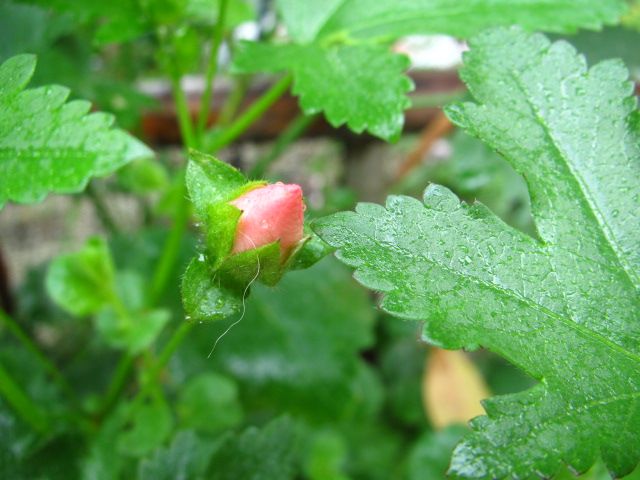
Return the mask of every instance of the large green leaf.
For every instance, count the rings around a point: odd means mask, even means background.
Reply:
[[[466,0],[462,2],[458,0],[406,0],[400,3],[393,0],[343,0],[340,5],[327,20],[320,30],[320,35],[345,31],[355,38],[390,37],[396,38],[401,36],[420,33],[444,33],[460,37],[467,37],[489,27],[516,24],[531,30],[542,29],[548,31],[571,32],[581,27],[597,29],[604,23],[615,23],[626,7],[623,1],[611,0],[595,2],[591,0]]]
[[[334,126],[345,124],[357,133],[365,131],[387,140],[397,139],[402,129],[404,111],[409,105],[406,95],[412,84],[403,74],[407,67],[407,60],[391,52],[387,44],[404,35],[440,33],[465,37],[492,26],[519,24],[529,29],[568,33],[582,27],[597,29],[604,24],[616,22],[627,6],[622,0],[607,0],[596,2],[585,0],[414,0],[399,2],[392,0],[278,0],[279,11],[293,42],[288,44],[245,43],[234,53],[234,68],[237,72],[288,71],[293,74],[294,82],[293,92],[300,97],[301,106],[306,115],[324,111],[327,120]]]
[[[329,243],[338,248],[338,257],[356,268],[356,278],[369,287],[386,293],[382,307],[400,317],[425,320],[424,339],[446,348],[486,348],[501,355],[540,382],[530,390],[485,401],[486,416],[472,421],[473,431],[455,450],[450,472],[458,478],[529,478],[552,475],[564,463],[584,472],[601,456],[611,471],[618,475],[630,472],[640,459],[640,351],[639,240],[640,222],[640,140],[630,122],[636,107],[626,69],[617,61],[602,62],[588,70],[584,60],[566,42],[551,43],[542,35],[528,35],[517,28],[488,31],[471,41],[462,76],[478,103],[465,103],[449,109],[450,118],[500,152],[527,180],[539,240],[508,227],[482,204],[466,205],[443,187],[430,186],[425,193],[424,203],[408,197],[389,197],[386,207],[361,203],[354,213],[346,212],[318,221],[316,231]]]
[[[0,207],[7,201],[30,203],[40,201],[49,193],[69,193],[81,191],[91,177],[107,175],[133,159],[152,155],[151,151],[140,142],[123,131],[112,128],[113,116],[103,113],[88,114],[91,106],[89,102],[78,100],[66,102],[69,92],[66,88],[54,85],[24,90],[34,71],[36,62],[34,55],[19,55],[4,62],[0,67]]]

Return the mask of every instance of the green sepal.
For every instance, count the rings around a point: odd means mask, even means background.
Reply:
[[[305,227],[305,236],[291,255],[287,263],[288,268],[294,270],[306,269],[310,267],[335,250],[335,249],[325,242],[316,234],[309,229]]]
[[[221,202],[209,207],[206,222],[205,234],[206,238],[206,261],[212,270],[217,270],[229,255],[232,249],[235,238],[238,221],[242,213],[240,209],[228,203]]]
[[[232,166],[213,157],[194,150],[190,150],[186,178],[186,183],[188,191],[196,212],[202,218],[206,218],[208,210],[212,205],[233,200],[247,191],[267,183],[263,181],[250,181],[237,169]]]
[[[182,293],[183,305],[188,319],[203,321],[211,321],[223,319],[240,311],[243,291],[236,286],[230,286],[222,280],[222,276],[218,273],[211,270],[203,257],[192,259],[182,279]]]
[[[244,251],[234,255],[229,256],[220,267],[219,274],[244,290],[253,280],[259,280],[266,285],[273,286],[278,282],[284,273],[285,269],[281,263],[281,251],[279,242],[274,242],[255,249]]]

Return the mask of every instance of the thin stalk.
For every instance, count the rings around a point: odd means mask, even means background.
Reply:
[[[124,390],[126,383],[130,376],[134,362],[134,357],[126,352],[120,359],[116,367],[115,372],[108,387],[99,411],[99,416],[101,417],[106,415],[115,405],[119,397]]]
[[[176,107],[181,134],[184,144],[190,147],[195,147],[197,144],[197,140],[194,133],[187,102],[185,94],[180,85],[180,77],[174,74],[171,78],[172,90]]]
[[[221,108],[217,124],[218,129],[222,129],[228,126],[235,116],[246,93],[250,80],[250,76],[244,75],[242,76],[234,77],[234,83],[232,89]]]
[[[173,220],[173,225],[164,246],[152,278],[149,300],[148,305],[157,305],[162,297],[173,275],[180,254],[183,237],[185,233],[189,219],[189,205],[187,197],[186,184],[182,180],[180,188],[180,195]]]
[[[174,270],[179,256],[182,239],[186,230],[189,217],[189,207],[185,182],[181,180],[179,194],[173,221],[173,226],[165,244],[153,275],[149,299],[149,305],[156,305],[162,297]],[[197,140],[193,132],[184,94],[181,88],[179,78],[174,77],[172,82],[173,92],[177,107],[179,124],[183,139],[187,148],[197,147]]]
[[[238,137],[270,108],[285,92],[288,88],[291,82],[291,75],[286,75],[273,85],[226,129],[219,135],[215,137],[207,149],[214,153],[227,145],[233,141]]]
[[[0,309],[0,321],[15,338],[36,358],[43,368],[51,377],[61,390],[71,399],[75,399],[75,394],[63,375],[53,362],[45,355],[17,323],[11,317]]]
[[[7,402],[25,422],[31,426],[37,433],[45,433],[49,427],[48,419],[40,407],[29,398],[20,386],[0,364],[0,394],[5,398]]]
[[[205,89],[202,97],[197,124],[197,134],[199,139],[203,135],[210,112],[214,81],[217,71],[219,50],[223,40],[228,0],[219,0],[218,20],[213,31],[211,54],[209,60],[205,76]]]
[[[264,156],[258,160],[248,173],[249,178],[262,178],[270,165],[281,156],[282,153],[295,141],[301,136],[316,118],[316,115],[308,115],[300,114],[293,120],[276,140],[271,150]]]
[[[442,107],[449,103],[463,99],[467,94],[467,90],[462,89],[449,92],[418,94],[411,96],[411,105],[410,109],[416,109],[438,107]]]
[[[86,189],[86,194],[91,201],[96,211],[99,220],[107,232],[113,235],[120,233],[120,230],[108,209],[99,191],[98,191],[93,183],[89,183]]]
[[[179,327],[175,331],[161,352],[157,360],[146,378],[144,384],[134,400],[134,408],[143,402],[157,387],[158,377],[174,353],[191,330],[195,322],[183,321]]]

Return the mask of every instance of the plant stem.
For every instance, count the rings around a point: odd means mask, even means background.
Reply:
[[[91,201],[96,211],[98,217],[103,226],[112,236],[120,233],[120,230],[109,211],[99,192],[93,183],[88,183],[86,190],[86,194]]]
[[[183,321],[175,331],[172,336],[164,347],[150,373],[146,378],[146,381],[137,395],[134,401],[136,405],[143,401],[146,397],[152,393],[157,386],[158,378],[161,372],[179,346],[191,330],[195,322]]]
[[[194,133],[186,97],[180,85],[180,75],[173,75],[171,78],[172,90],[177,111],[178,120],[182,138],[184,143],[188,147],[195,147],[197,144],[197,140]]]
[[[411,96],[411,104],[410,109],[415,109],[436,107],[440,108],[449,103],[463,99],[467,95],[467,91],[464,89],[454,90],[456,91],[446,92],[418,94]]]
[[[60,371],[38,347],[12,318],[0,309],[0,323],[4,324],[11,334],[13,334],[22,344],[39,362],[44,369],[52,378],[62,391],[71,399],[75,399],[75,395],[72,389]]]
[[[1,364],[0,367],[0,393],[20,416],[26,422],[38,433],[43,433],[47,431],[49,426],[47,417],[40,407],[31,400],[14,380]]]
[[[213,139],[207,150],[215,152],[229,144],[242,134],[246,129],[265,113],[280,97],[288,88],[291,82],[291,75],[286,75],[273,85],[226,129]]]
[[[177,204],[172,227],[164,246],[153,275],[148,305],[157,305],[162,297],[173,274],[180,254],[183,237],[185,233],[189,219],[189,203],[187,197],[187,192],[184,180],[182,180],[180,186],[179,200]]]
[[[317,117],[316,115],[309,115],[299,114],[287,127],[277,139],[272,148],[266,155],[259,159],[253,167],[249,170],[248,175],[251,178],[262,178],[268,168],[289,146],[292,143],[299,138]]]
[[[247,75],[234,77],[234,83],[232,89],[221,108],[217,124],[218,129],[226,128],[233,119],[246,93],[251,77]]]
[[[132,355],[125,353],[121,357],[115,370],[101,406],[99,410],[99,416],[102,417],[106,415],[112,409],[123,390],[132,370],[134,359]]]
[[[202,138],[210,111],[214,80],[217,72],[219,50],[223,40],[228,0],[220,0],[219,4],[218,17],[213,33],[211,52],[205,76],[205,89],[202,97],[201,102],[197,125],[197,130],[198,138]]]

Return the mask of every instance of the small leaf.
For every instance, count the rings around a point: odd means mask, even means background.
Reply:
[[[173,426],[173,421],[171,412],[166,404],[159,401],[153,401],[155,402],[143,405],[136,410],[130,429],[121,433],[117,439],[117,448],[120,454],[137,457],[146,455],[161,445],[170,434]]]
[[[170,319],[170,311],[161,309],[138,313],[130,316],[123,317],[111,309],[106,309],[99,313],[96,319],[97,330],[111,347],[126,350],[130,353],[135,355],[141,352],[151,345],[156,339]]]
[[[177,411],[182,425],[188,428],[214,434],[239,425],[243,418],[243,410],[238,398],[238,389],[236,383],[230,378],[214,373],[204,373],[189,380],[180,390]]]
[[[4,62],[0,67],[0,179],[0,208],[7,200],[23,203],[32,203],[40,201],[49,193],[70,193],[82,191],[91,177],[105,176],[134,159],[151,156],[152,152],[140,142],[123,131],[112,128],[113,116],[103,113],[89,113],[91,103],[79,100],[65,102],[70,92],[61,86],[47,86],[34,89],[23,90],[35,70],[35,57],[31,55],[19,55]]]
[[[115,277],[114,268],[109,250],[104,240],[99,238],[89,239],[81,251],[74,253],[60,256],[53,260],[48,269],[46,280],[46,287],[49,294],[57,304],[72,314],[78,316],[83,316],[96,313],[104,307],[112,302],[115,295],[114,287]]]

